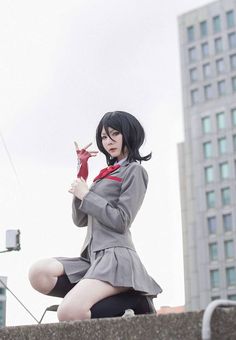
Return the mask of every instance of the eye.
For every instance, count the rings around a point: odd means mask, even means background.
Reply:
[[[103,140],[107,137],[104,135],[100,137],[102,138],[101,139]]]
[[[120,132],[119,131],[115,131],[111,134],[115,136],[116,136],[120,134]]]

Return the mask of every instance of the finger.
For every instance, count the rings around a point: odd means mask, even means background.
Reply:
[[[74,143],[76,150],[80,151],[79,150],[79,147],[77,142],[75,140]]]
[[[84,147],[82,148],[86,150],[88,147],[92,145],[92,142],[90,143]]]

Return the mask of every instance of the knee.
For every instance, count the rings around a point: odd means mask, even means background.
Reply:
[[[43,259],[45,260],[40,260],[35,263],[29,268],[28,277],[32,287],[42,293],[44,293],[48,291],[47,283],[49,280],[49,278],[53,276],[50,273],[49,267],[50,259]]]
[[[89,319],[91,318],[91,314],[90,310],[81,306],[73,306],[65,305],[64,306],[63,301],[59,307],[58,306],[57,315],[58,319],[60,322],[65,321],[69,321],[84,320]]]

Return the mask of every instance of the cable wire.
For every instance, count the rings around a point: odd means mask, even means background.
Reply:
[[[29,310],[18,298],[8,287],[0,278],[0,281],[5,288],[9,291],[22,306],[31,316],[38,324],[40,323],[39,320],[36,319],[36,318]]]

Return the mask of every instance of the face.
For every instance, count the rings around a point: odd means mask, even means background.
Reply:
[[[104,128],[103,126],[103,128],[101,134],[102,143],[104,148],[112,157],[116,157],[118,161],[126,157],[128,153],[127,154],[127,149],[126,146],[123,154],[122,152],[122,146],[123,138],[122,134],[118,131],[114,129],[109,127],[108,129],[110,136],[110,138],[107,134]]]

